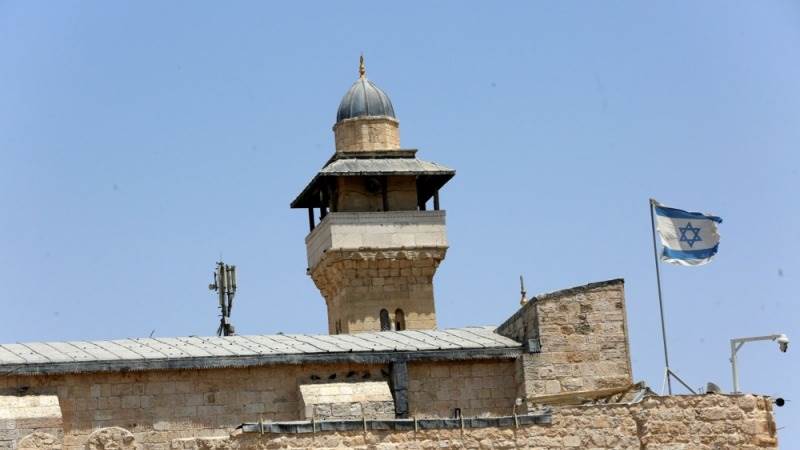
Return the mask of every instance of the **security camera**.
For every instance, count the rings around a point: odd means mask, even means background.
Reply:
[[[788,346],[790,341],[788,337],[784,334],[780,334],[776,340],[779,346],[779,348],[781,352],[785,352],[788,350]]]

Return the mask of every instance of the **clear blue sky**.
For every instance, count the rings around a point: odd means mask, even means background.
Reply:
[[[661,389],[662,355],[647,199],[652,196],[670,206],[716,213],[723,217],[721,250],[714,263],[700,268],[662,267],[671,358],[675,370],[696,388],[711,380],[730,390],[729,338],[785,331],[798,344],[782,355],[773,343],[749,344],[740,352],[742,389],[794,399],[778,413],[783,448],[800,448],[800,358],[799,262],[800,244],[800,6],[792,2],[688,2],[474,3],[337,3],[51,2],[0,2],[0,318],[0,342],[86,339],[213,334],[217,325],[215,296],[206,289],[218,257],[239,267],[240,290],[232,317],[239,333],[326,333],[324,302],[305,271],[306,212],[287,205],[333,152],[332,127],[339,99],[356,78],[359,52],[366,54],[368,76],[390,95],[400,120],[403,145],[459,171],[442,193],[451,248],[435,279],[439,327],[500,323],[518,307],[518,274],[525,274],[530,294],[618,277],[625,277],[634,377]]]

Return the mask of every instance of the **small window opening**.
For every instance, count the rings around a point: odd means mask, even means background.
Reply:
[[[398,308],[395,312],[395,330],[400,331],[405,330],[406,328],[405,319],[403,310]]]
[[[391,329],[391,324],[389,318],[389,314],[387,310],[383,308],[380,312],[380,325],[381,331],[390,331]]]

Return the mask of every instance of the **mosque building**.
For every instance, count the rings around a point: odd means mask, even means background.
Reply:
[[[448,250],[445,217],[438,193],[456,173],[453,169],[418,157],[418,150],[401,147],[399,123],[389,96],[368,78],[362,57],[358,78],[341,100],[334,125],[335,152],[292,201],[291,208],[307,209],[310,230],[306,238],[307,272],[325,300],[329,333],[316,335],[295,334],[123,339],[119,340],[0,344],[0,449],[234,449],[329,448],[390,449],[450,448],[735,449],[778,448],[771,398],[757,395],[658,395],[633,379],[623,279],[601,281],[526,298],[511,318],[493,326],[438,329],[433,279]]]

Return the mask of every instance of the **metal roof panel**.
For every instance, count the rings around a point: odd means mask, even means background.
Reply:
[[[259,353],[251,348],[252,347],[246,345],[246,341],[235,339],[231,339],[232,336],[221,337],[213,336],[205,338],[208,343],[213,344],[220,348],[228,351],[237,356],[245,356],[256,355]]]
[[[77,346],[68,342],[48,342],[47,345],[65,356],[66,360],[77,361],[88,361],[95,360],[96,357]]]
[[[40,354],[32,350],[32,349],[25,345],[17,343],[12,344],[4,344],[5,349],[13,353],[23,360],[27,363],[35,363],[50,362],[47,358]]]
[[[285,342],[272,339],[273,336],[261,335],[248,335],[243,337],[248,340],[252,341],[266,349],[268,349],[267,353],[274,354],[290,354],[296,352],[295,348],[288,345]]]
[[[233,351],[219,346],[207,338],[192,336],[188,337],[179,337],[178,339],[183,342],[191,345],[193,347],[185,347],[188,349],[192,348],[204,351],[213,356],[227,356],[236,355]]]
[[[49,361],[56,362],[68,362],[73,361],[73,358],[59,351],[46,343],[40,342],[33,342],[23,344]]]
[[[460,331],[473,334],[494,342],[496,343],[495,347],[506,347],[520,344],[515,341],[514,340],[501,335],[494,332],[495,328],[493,327],[466,327],[458,329]]]
[[[12,351],[8,349],[6,349],[4,345],[0,345],[0,362],[10,364],[19,364],[27,362],[26,359]]]
[[[264,335],[217,337],[142,338],[87,342],[83,341],[13,344],[0,345],[0,374],[5,367],[18,373],[67,373],[87,371],[148,370],[156,368],[246,367],[252,365],[280,363],[297,363],[307,358],[328,361],[383,361],[393,353],[416,353],[415,357],[433,358],[512,357],[521,347],[520,343],[496,334],[492,327],[469,327],[449,330],[408,330],[335,335]],[[457,353],[461,350],[480,351],[475,353]]]
[[[96,361],[101,360],[116,360],[120,359],[120,356],[111,352],[100,346],[92,342],[84,341],[71,341],[68,343],[80,349],[87,354],[92,356],[90,360]]]
[[[120,344],[116,341],[92,341],[91,343],[101,348],[110,353],[117,355],[119,360],[129,360],[140,359],[144,356],[130,350],[126,347]]]

